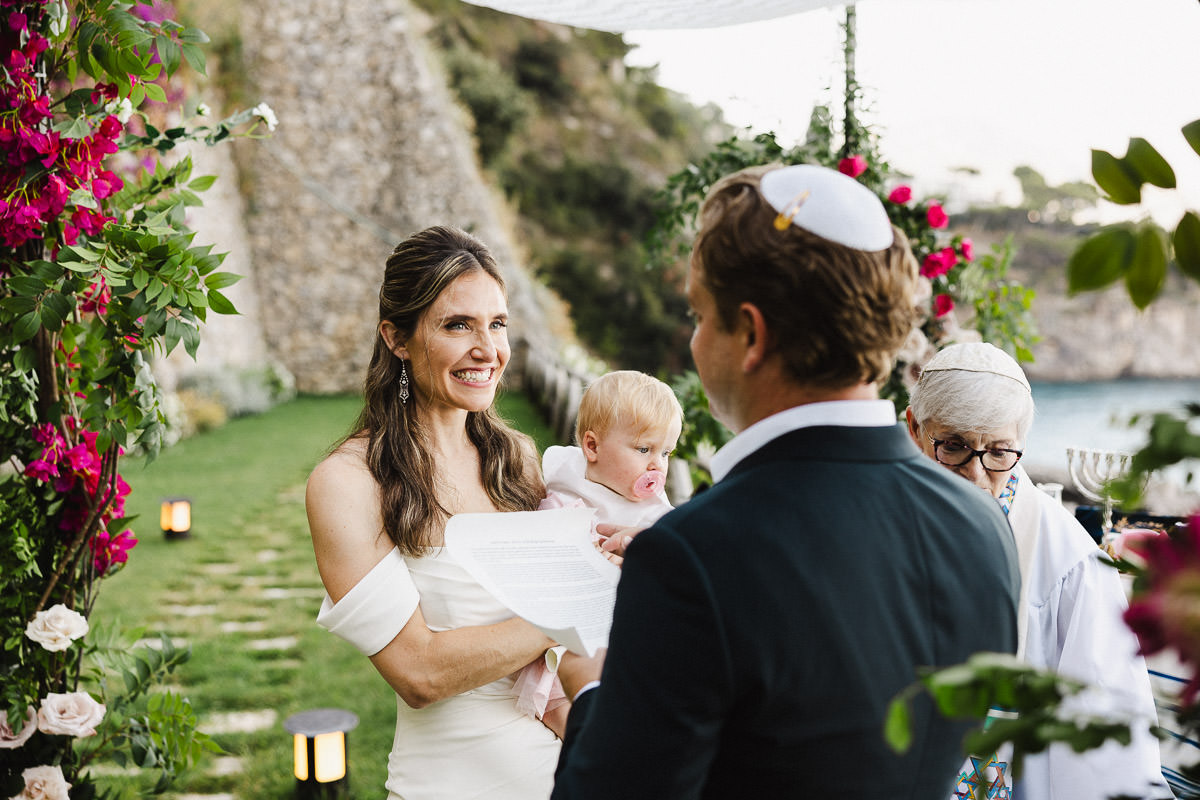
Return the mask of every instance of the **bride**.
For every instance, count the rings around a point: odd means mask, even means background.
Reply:
[[[456,513],[534,510],[544,495],[535,447],[527,437],[507,427],[491,406],[509,355],[504,287],[493,256],[479,240],[455,228],[433,226],[401,242],[388,260],[380,295],[380,323],[365,383],[364,409],[352,433],[311,473],[305,501],[318,569],[327,594],[317,622],[362,650],[397,693],[398,718],[386,785],[392,799],[479,798],[523,800],[549,796],[560,742],[541,722],[518,711],[512,689],[515,672],[543,655],[553,642],[501,606],[442,549],[445,522]]]

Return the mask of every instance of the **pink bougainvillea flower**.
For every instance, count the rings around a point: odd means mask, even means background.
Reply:
[[[100,124],[98,131],[103,137],[112,140],[122,132],[123,127],[118,117],[114,115],[109,115]]]
[[[888,200],[893,203],[900,204],[906,204],[912,199],[912,188],[906,185],[900,185],[893,189],[889,195]]]
[[[973,260],[973,256],[974,252],[973,247],[973,241],[969,238],[965,237],[961,240],[960,247],[960,251],[964,260],[969,261]]]
[[[25,14],[18,12],[11,12],[8,18],[9,26],[12,30],[16,31],[25,30],[27,23],[27,19]]]
[[[856,178],[867,170],[868,164],[867,160],[861,155],[856,154],[842,159],[838,162],[838,171],[851,177]]]
[[[58,467],[54,464],[45,461],[41,459],[33,459],[26,467],[24,474],[40,482],[48,482],[59,475]]]
[[[948,294],[943,293],[935,295],[933,299],[935,315],[938,318],[944,317],[954,309],[954,303],[952,297]]]
[[[115,566],[125,564],[128,559],[128,551],[138,543],[137,539],[133,537],[131,531],[125,530],[116,536],[112,536],[106,531],[98,532],[92,541],[93,562],[97,576],[103,576],[114,570]]]
[[[81,311],[85,313],[93,313],[102,316],[106,313],[108,304],[111,300],[111,291],[107,286],[104,276],[100,275],[98,280],[90,285],[84,292],[79,306]],[[67,234],[64,229],[64,239]]]
[[[948,217],[943,208],[938,202],[931,203],[927,211],[927,220],[930,226],[935,229],[945,228],[948,224]]]
[[[1192,675],[1181,696],[1182,705],[1191,705],[1200,691],[1200,571],[1200,514],[1192,516],[1186,526],[1179,527],[1168,535],[1139,538],[1136,543],[1136,552],[1145,559],[1145,567],[1124,616],[1125,621],[1138,637],[1143,655],[1150,655],[1168,648],[1176,651],[1181,661],[1191,667]]]

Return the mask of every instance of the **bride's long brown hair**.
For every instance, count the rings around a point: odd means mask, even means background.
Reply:
[[[364,408],[350,437],[367,439],[366,464],[379,485],[384,532],[404,555],[419,556],[428,551],[432,536],[450,516],[435,492],[435,466],[416,403],[400,401],[399,388],[402,360],[389,349],[377,327],[373,352],[364,385]],[[504,284],[494,258],[483,243],[466,232],[450,227],[435,225],[401,241],[387,261],[380,293],[380,321],[390,321],[405,342],[416,330],[426,312],[443,290],[461,275],[480,270],[495,279],[503,291]],[[545,492],[530,453],[536,452],[527,436],[511,429],[490,406],[484,411],[467,413],[466,432],[479,453],[483,486],[497,508],[504,511],[535,510]]]

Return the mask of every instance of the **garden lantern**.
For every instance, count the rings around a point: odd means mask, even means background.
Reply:
[[[347,797],[349,788],[346,740],[346,733],[355,728],[360,720],[351,712],[339,709],[316,709],[295,714],[285,719],[284,728],[294,737],[294,773],[296,780],[295,797],[299,800],[328,800]]]
[[[191,514],[190,499],[182,497],[169,497],[161,500],[160,525],[166,539],[181,539],[190,537]]]

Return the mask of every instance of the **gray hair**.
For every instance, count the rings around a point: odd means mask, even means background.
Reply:
[[[1034,408],[1032,396],[1026,388],[1011,378],[993,373],[953,369],[922,372],[910,395],[910,407],[918,424],[924,429],[929,422],[962,433],[994,433],[1016,422],[1018,439],[1023,444],[1033,422]]]

